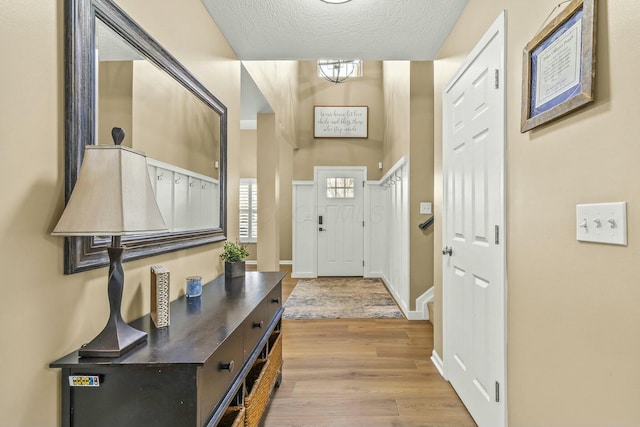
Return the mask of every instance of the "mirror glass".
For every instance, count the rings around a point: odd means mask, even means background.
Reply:
[[[149,174],[158,204],[170,231],[151,235],[123,237],[124,261],[226,240],[226,149],[227,111],[225,106],[180,63],[111,0],[65,0],[65,81],[65,200],[68,201],[76,181],[86,144],[112,144],[111,128],[123,128],[126,134],[123,144],[146,154],[149,165]],[[108,265],[106,247],[110,240],[106,237],[66,237],[64,272],[68,274]]]
[[[196,230],[220,227],[219,200],[220,126],[219,114],[165,72],[159,68],[107,26],[102,20],[96,18],[97,100],[96,134],[98,144],[112,144],[111,129],[120,126],[127,134],[122,144],[147,154],[151,182],[156,194],[156,198],[166,224],[171,232]]]

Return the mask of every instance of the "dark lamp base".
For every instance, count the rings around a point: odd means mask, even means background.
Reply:
[[[146,341],[147,333],[136,329],[128,325],[121,316],[121,307],[124,279],[124,275],[122,263],[122,256],[124,249],[121,245],[120,236],[114,236],[111,247],[107,248],[110,260],[110,264],[107,289],[110,309],[110,314],[106,325],[100,334],[79,350],[79,357],[118,357],[132,349],[139,343]]]
[[[90,342],[82,346],[79,352],[79,357],[103,357],[110,358],[119,357],[135,347],[138,344],[146,341],[147,337],[147,333],[136,329],[123,322],[118,324],[112,325],[111,320],[102,332]]]

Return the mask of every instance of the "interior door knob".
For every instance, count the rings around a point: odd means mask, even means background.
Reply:
[[[442,255],[447,255],[451,256],[452,254],[452,248],[450,247],[444,247],[442,250]]]

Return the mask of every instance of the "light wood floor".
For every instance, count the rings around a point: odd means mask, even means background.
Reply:
[[[276,392],[265,421],[266,427],[320,427],[437,426],[476,427],[474,422],[449,384],[443,380],[431,362],[433,330],[429,322],[394,319],[320,319],[316,320],[283,320],[283,382]],[[287,299],[298,281],[287,277],[283,283],[283,299]]]

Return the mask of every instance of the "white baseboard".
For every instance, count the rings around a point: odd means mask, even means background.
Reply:
[[[292,272],[291,274],[291,278],[307,279],[316,278],[318,277],[316,273],[312,272]]]
[[[444,374],[444,364],[442,360],[434,349],[432,352],[431,360],[434,365],[442,377],[446,380],[446,376]]]
[[[292,261],[290,260],[280,260],[279,263],[279,265],[292,265]],[[247,260],[244,262],[248,265],[257,265],[257,260]]]
[[[428,314],[425,318],[425,312],[417,310],[415,311],[409,311],[405,313],[406,316],[408,320],[428,320]]]

